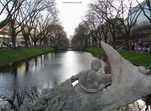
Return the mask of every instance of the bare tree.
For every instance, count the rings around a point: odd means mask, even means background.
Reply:
[[[42,0],[44,1],[38,0],[30,0],[32,1],[26,0],[2,0],[1,2],[0,0],[0,5],[2,5],[1,9],[0,14],[6,13],[7,17],[3,22],[1,26],[0,27],[2,27],[6,25],[7,23],[9,26],[10,31],[10,35],[12,38],[13,48],[17,47],[16,46],[16,38],[19,34],[23,36],[24,38],[26,47],[29,47],[29,45],[35,45],[33,46],[41,45],[45,45],[45,46],[49,44],[49,41],[52,41],[52,39],[61,41],[59,39],[55,39],[57,38],[57,34],[56,30],[58,30],[58,37],[66,38],[66,34],[63,30],[62,26],[61,25],[57,25],[59,24],[58,19],[58,11],[55,4],[54,0]]]
[[[98,25],[97,24],[95,20],[96,20],[92,14],[90,10],[86,16],[86,20],[84,21],[82,22],[84,22],[84,26],[87,27],[88,32],[92,42],[93,46],[97,46],[97,41],[98,37],[97,34],[97,30],[96,30]]]
[[[82,48],[85,48],[87,45],[87,31],[88,31],[86,26],[85,25],[81,23],[82,24],[78,24],[80,25],[75,29],[74,39],[72,41],[74,44],[75,47],[76,45]],[[77,41],[77,42],[76,43],[76,41]]]
[[[52,30],[53,32],[53,28],[55,28],[55,26],[58,22],[57,14],[58,12],[56,8],[55,9],[55,5],[54,2],[51,2],[51,6],[48,10],[46,15],[43,16],[42,14],[40,18],[39,16],[38,22],[39,20],[39,26],[38,27],[40,32],[38,36],[40,37],[40,41],[42,44],[42,41],[45,46],[48,45],[48,40],[51,36],[50,37]]]
[[[20,1],[16,0],[14,0],[12,1],[14,6],[13,6],[15,9],[16,10],[12,16],[11,15],[8,22],[10,31],[10,35],[12,39],[12,44],[14,49],[16,46],[16,38],[17,36],[21,31],[19,27],[20,26],[17,20],[19,13],[18,15],[21,6],[24,1],[25,0]],[[7,5],[6,10],[9,14],[10,13],[12,9],[8,6]]]
[[[140,29],[144,31],[146,33],[143,35],[147,36],[145,35],[147,34],[146,31],[149,31],[150,34],[151,24],[151,1],[149,0],[144,0],[144,1],[140,3],[139,0],[136,0],[138,4],[139,7],[138,7],[142,12],[145,17],[146,17],[146,21],[144,18],[144,20],[146,23],[140,26],[140,23],[139,26],[141,28],[137,29],[136,28],[137,32],[141,30]],[[149,39],[149,44],[148,44],[151,48],[151,42]]]
[[[45,7],[45,10],[40,11],[37,15],[34,20],[31,24],[31,27],[36,27],[32,29],[34,29],[33,31],[35,32],[32,34],[30,34],[32,40],[34,44],[35,47],[37,43],[39,40],[41,45],[42,41],[44,45],[47,45],[48,34],[51,30],[50,31],[50,26],[54,26],[50,24],[54,24],[57,23],[58,19],[56,18],[58,17],[57,14],[58,11],[57,11],[54,1],[46,1],[48,2],[44,1],[46,2],[42,5]]]
[[[67,36],[62,26],[58,24],[56,24],[53,28],[53,29],[49,34],[50,37],[52,37],[48,39],[52,41],[51,42],[53,46],[55,49],[59,48],[64,44],[61,42],[65,41],[69,41],[67,40]]]
[[[103,17],[98,16],[98,14],[96,14],[96,13],[92,8],[91,10],[91,6],[90,4],[91,19],[94,23],[93,22],[94,25],[92,26],[96,28],[94,28],[95,32],[95,35],[97,39],[98,42],[99,40],[99,45],[101,40],[102,40],[107,43],[110,33],[109,30],[109,25]]]
[[[11,19],[13,15],[17,12],[24,1],[25,0],[1,0],[0,3],[0,7],[1,5],[0,10],[0,16],[5,16],[5,19],[0,22],[0,28],[4,27],[7,23],[8,25],[8,23],[10,19],[10,17]]]
[[[92,7],[93,11],[95,11],[98,16],[103,17],[106,21],[107,22],[110,24],[113,24],[110,26],[114,27],[113,26],[120,32],[121,36],[122,37],[123,37],[126,48],[127,50],[129,46],[129,41],[131,37],[132,33],[132,29],[136,23],[138,17],[141,12],[141,11],[136,8],[135,10],[131,10],[133,9],[131,8],[135,6],[135,1],[133,0],[128,0],[122,1],[124,0],[118,0],[118,5],[116,0],[98,0],[98,2],[96,3],[92,3],[91,5],[91,9]],[[114,21],[116,20],[117,22]]]
[[[39,1],[27,1],[29,0],[25,1],[21,9],[20,14],[19,20],[21,24],[21,26],[20,24],[21,29],[25,42],[26,47],[28,47],[28,46],[30,43],[29,39],[30,35],[31,30],[32,32],[33,26],[32,27],[33,23],[36,19],[36,18],[40,12],[44,10],[46,7],[46,6]]]
[[[137,0],[136,0],[138,4],[139,7],[137,8],[140,9],[143,13],[144,15],[149,21],[151,25],[151,16],[150,18],[151,14],[151,1],[149,0],[145,0],[145,1],[141,3]]]

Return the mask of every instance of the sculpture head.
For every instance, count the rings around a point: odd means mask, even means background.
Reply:
[[[96,59],[92,61],[91,64],[91,69],[97,71],[99,71],[101,67],[102,63],[101,64],[100,60]]]

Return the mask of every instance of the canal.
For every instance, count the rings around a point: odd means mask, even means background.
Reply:
[[[58,84],[64,81],[69,78],[73,75],[76,74],[81,71],[84,70],[90,69],[90,67],[91,61],[95,59],[95,57],[93,57],[91,53],[85,52],[71,51],[68,51],[64,52],[50,53],[42,55],[27,61],[14,67],[0,71],[0,96],[4,96],[6,97],[10,96],[11,97],[14,91],[15,90],[19,90],[30,87],[34,86],[38,86],[39,88],[48,87],[54,87]]]

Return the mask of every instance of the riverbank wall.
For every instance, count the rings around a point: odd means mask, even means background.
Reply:
[[[30,59],[37,56],[48,52],[52,52],[54,49],[50,47],[37,47],[33,48],[28,48],[12,49],[0,50],[0,69],[2,69],[6,67],[10,66],[26,61],[28,59]]]

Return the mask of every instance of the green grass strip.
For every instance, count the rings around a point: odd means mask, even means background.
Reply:
[[[48,52],[53,51],[53,48],[49,47],[38,47],[34,48],[27,48],[13,49],[4,50],[0,50],[0,66],[6,65],[13,62],[19,61],[25,59],[30,58],[37,55]]]
[[[151,54],[139,52],[134,52],[122,50],[117,50],[121,55],[123,57],[128,60],[134,64],[139,65],[146,67],[151,65]],[[88,50],[86,51],[97,53],[101,55],[105,55],[105,53],[103,49],[101,48],[92,47],[90,48],[85,49]]]

